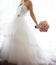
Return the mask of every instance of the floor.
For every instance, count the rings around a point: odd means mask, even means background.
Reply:
[[[0,62],[0,65],[17,65],[15,64],[9,63],[6,61],[2,62]],[[38,65],[42,65],[44,64],[40,64]],[[53,64],[49,64],[47,65],[51,65]],[[45,63],[44,65],[46,65]]]
[[[7,61],[3,61],[1,62],[0,60],[0,65],[18,65],[16,64],[8,63]],[[49,65],[56,65],[56,64],[50,64],[52,63],[48,64]],[[40,64],[38,65],[42,65],[44,64]],[[45,63],[44,65],[46,65]],[[56,61],[55,60],[55,62],[56,62]]]
[[[8,63],[7,61],[3,61],[1,62],[0,60],[0,65],[15,65],[17,64]]]

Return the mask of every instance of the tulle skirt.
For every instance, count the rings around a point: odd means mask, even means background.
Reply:
[[[38,45],[33,35],[33,33],[29,27],[28,26],[26,22],[28,21],[25,21],[23,17],[17,17],[11,22],[10,23],[7,27],[6,31],[4,31],[4,40],[3,40],[1,49],[0,56],[3,60],[7,60],[8,62],[15,63],[19,65],[32,65],[45,64],[47,65],[50,61],[49,60],[43,53],[39,46]]]

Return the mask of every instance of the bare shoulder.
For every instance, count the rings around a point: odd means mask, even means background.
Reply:
[[[33,6],[31,1],[29,1],[29,10],[31,10]]]
[[[29,6],[32,6],[32,2],[30,0],[29,2]]]

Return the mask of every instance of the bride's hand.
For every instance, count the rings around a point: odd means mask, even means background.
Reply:
[[[41,29],[39,24],[35,25],[35,28],[38,29],[39,29],[40,32],[44,31],[42,29],[42,27]]]
[[[35,28],[37,28],[38,30],[39,26],[38,23],[37,25],[36,23]]]

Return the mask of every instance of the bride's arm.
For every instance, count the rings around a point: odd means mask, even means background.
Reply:
[[[30,16],[31,16],[35,23],[38,28],[38,23],[34,14],[33,9],[32,2],[30,2],[29,5]]]

